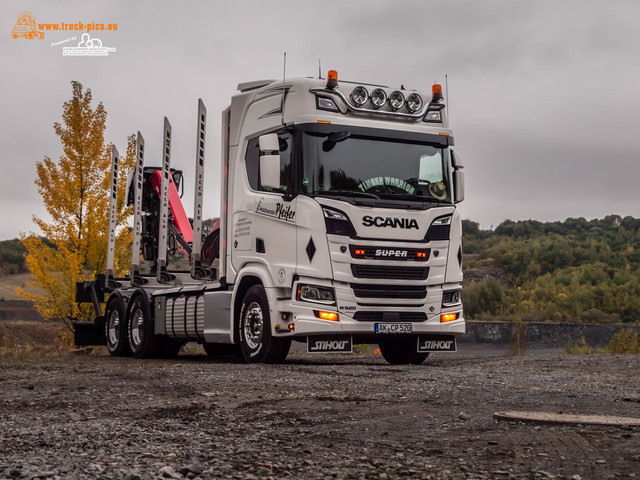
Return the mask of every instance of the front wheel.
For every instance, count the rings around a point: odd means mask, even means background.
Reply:
[[[417,352],[417,342],[415,338],[410,338],[406,339],[387,340],[379,342],[379,348],[384,359],[391,365],[403,365],[412,364],[417,365],[423,363],[429,355],[428,353],[421,353]]]
[[[240,311],[239,328],[240,347],[245,360],[250,363],[280,363],[287,357],[292,339],[274,338],[271,331],[269,308],[267,297],[263,287],[259,285],[254,285],[245,293]]]
[[[124,303],[120,296],[113,296],[106,309],[105,330],[106,343],[109,353],[114,356],[126,356],[131,354],[131,350],[127,338],[127,330],[126,311]]]

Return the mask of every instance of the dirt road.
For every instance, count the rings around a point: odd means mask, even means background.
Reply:
[[[517,358],[486,351],[467,350],[454,354],[432,356],[421,366],[391,367],[378,356],[311,356],[301,353],[291,354],[285,365],[255,365],[182,356],[173,361],[120,359],[100,356],[0,360],[0,478],[231,478],[352,479],[431,478],[435,479],[552,478],[580,479],[633,478],[640,477],[640,429],[636,427],[540,426],[495,421],[492,413],[507,410],[526,410],[583,414],[603,414],[640,418],[640,359],[636,356],[570,356],[560,353],[532,353]]]

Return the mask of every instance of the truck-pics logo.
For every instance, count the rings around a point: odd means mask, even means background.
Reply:
[[[11,38],[16,39],[21,37],[27,39],[43,39],[45,35],[45,31],[74,31],[78,32],[107,31],[118,31],[118,23],[101,23],[93,21],[87,22],[76,21],[68,23],[67,22],[49,23],[36,23],[36,17],[30,11],[25,11],[17,16],[17,20],[11,32]],[[71,37],[62,42],[78,39],[76,37]],[[54,42],[52,46],[60,43]]]
[[[76,47],[63,47],[63,56],[108,56],[110,52],[115,52],[117,48],[109,47],[104,47],[101,40],[97,38],[92,39],[88,33],[84,33],[81,38],[81,40]]]
[[[378,216],[374,217],[368,215],[363,217],[363,222],[361,223],[365,226],[386,227],[408,229],[419,229],[418,222],[414,219],[404,218],[386,217],[382,217]]]
[[[279,202],[274,205],[263,204],[264,198],[261,199],[256,208],[256,213],[286,221],[291,223],[295,223],[295,210],[292,209],[290,205],[285,205]]]
[[[11,35],[13,39],[17,39],[19,37],[23,37],[27,39],[32,39],[36,38],[40,39],[44,39],[44,32],[39,30],[35,22],[36,17],[29,12],[25,11],[17,17],[17,21],[14,27],[13,27]]]

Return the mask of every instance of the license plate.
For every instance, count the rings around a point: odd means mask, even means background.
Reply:
[[[408,334],[412,333],[412,323],[374,323],[375,333],[390,334]]]

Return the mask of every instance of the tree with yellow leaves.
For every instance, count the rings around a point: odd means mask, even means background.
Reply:
[[[33,220],[44,236],[21,233],[21,239],[27,251],[25,255],[27,266],[34,276],[30,286],[38,287],[42,294],[31,294],[19,289],[18,293],[33,303],[45,319],[63,322],[73,332],[72,319],[85,320],[91,318],[91,309],[75,303],[76,282],[92,279],[96,273],[104,273],[106,266],[108,227],[108,207],[111,176],[111,146],[103,144],[107,113],[101,103],[93,109],[91,89],[84,89],[76,80],[72,84],[73,97],[63,105],[62,123],[54,123],[54,129],[62,142],[63,154],[57,163],[48,157],[36,164],[37,178],[35,182],[50,217],[50,221],[34,216]],[[117,236],[114,273],[121,274],[126,270],[131,240],[130,230],[121,227],[131,214],[131,207],[126,207],[124,196],[126,175],[120,175],[118,184],[117,221],[119,228]],[[119,169],[122,173],[133,168],[135,161],[135,140],[133,136],[128,138],[127,156],[121,159]]]

